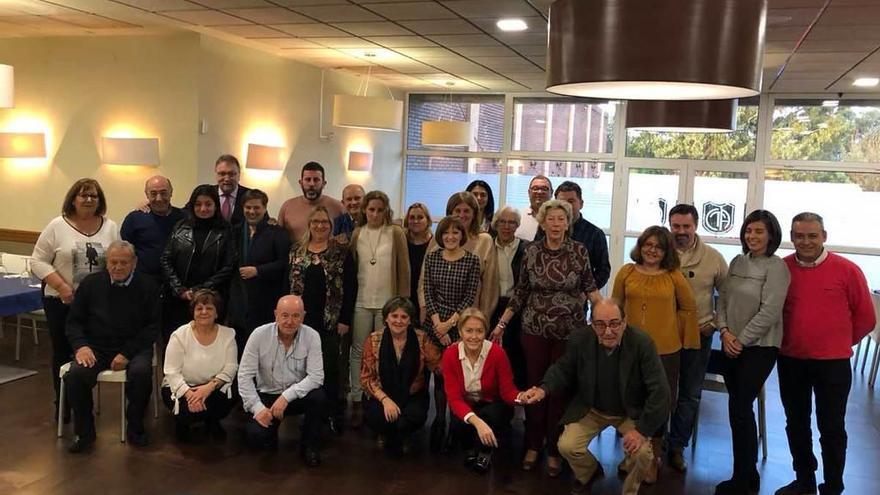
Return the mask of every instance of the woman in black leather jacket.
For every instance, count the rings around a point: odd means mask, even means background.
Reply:
[[[200,289],[210,289],[218,291],[225,301],[228,295],[229,282],[235,266],[235,245],[232,239],[230,225],[221,217],[219,197],[216,186],[202,185],[194,189],[187,205],[187,217],[176,225],[166,246],[160,261],[165,283],[165,300],[163,306],[163,336],[167,338],[176,328],[190,320],[189,306],[193,293]],[[218,315],[218,321],[224,321],[225,315]]]

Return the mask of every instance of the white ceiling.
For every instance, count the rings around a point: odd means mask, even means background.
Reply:
[[[543,90],[547,15],[552,0],[117,0],[0,0],[0,37],[142,34],[184,29],[209,34],[313,65],[361,74],[370,69],[373,76],[394,87],[410,90],[497,91]],[[770,0],[764,66],[764,92],[860,92],[850,84],[859,75],[880,75],[880,0]],[[494,23],[501,17],[522,17],[530,28],[523,33],[504,33]]]

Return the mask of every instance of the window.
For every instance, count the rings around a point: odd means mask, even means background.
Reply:
[[[740,100],[737,112],[737,130],[729,133],[708,134],[698,133],[656,132],[649,131],[627,130],[626,156],[646,158],[683,159],[737,161],[753,161],[756,155],[756,141],[758,126],[758,99],[753,98]]]
[[[500,152],[503,146],[504,108],[504,97],[500,95],[456,95],[414,94],[409,96],[409,107],[407,127],[407,149],[412,150],[425,150],[479,152]],[[469,146],[435,148],[422,145],[422,122],[438,120],[465,121],[471,122],[471,134]]]
[[[695,170],[693,202],[700,216],[696,232],[701,236],[709,236],[738,239],[743,219],[747,215],[746,208],[749,174],[745,172],[729,172],[705,170]]]
[[[773,111],[773,125],[770,154],[772,160],[874,162],[880,161],[880,101],[860,100],[777,100]]]
[[[598,153],[611,153],[613,149],[613,140],[614,126],[618,104],[601,101],[590,102],[580,99],[534,97],[536,98],[515,98],[514,103],[514,118],[512,150],[517,151],[540,152]]]
[[[444,218],[447,201],[453,193],[463,191],[471,181],[479,179],[486,181],[492,187],[498,209],[500,161],[488,158],[462,158],[443,156],[409,156],[407,158],[406,171],[406,193],[404,211],[399,216],[403,214],[408,206],[415,202],[421,202],[427,205],[433,219],[438,220]]]
[[[509,160],[508,165],[506,204],[521,210],[529,208],[528,188],[531,177],[540,174],[548,176],[554,189],[565,181],[572,181],[581,186],[584,205],[581,213],[584,218],[600,228],[610,228],[612,192],[614,183],[614,164],[602,162],[554,161],[539,161]]]
[[[660,225],[667,226],[667,213],[678,202],[679,182],[679,171],[674,169],[648,168],[632,168],[629,172],[629,181],[626,216],[626,230],[632,232],[641,232],[648,227],[654,225]]]

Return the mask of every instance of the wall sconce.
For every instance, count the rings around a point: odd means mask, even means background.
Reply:
[[[46,158],[45,133],[30,133],[4,132],[0,134],[0,158]]]
[[[10,65],[0,64],[0,108],[14,108],[14,68]]]
[[[280,147],[269,146],[249,143],[247,151],[246,164],[246,169],[277,170],[283,170],[285,162],[282,156],[284,149]]]
[[[102,137],[102,146],[101,155],[103,164],[112,165],[133,165],[158,166],[160,162],[159,149],[159,138],[124,138]]]
[[[348,159],[348,171],[364,171],[368,172],[371,171],[372,165],[372,153],[368,152],[350,151]]]

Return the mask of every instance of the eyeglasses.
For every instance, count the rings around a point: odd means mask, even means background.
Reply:
[[[239,172],[235,171],[219,171],[221,172],[216,172],[217,177],[235,177],[239,175]]]
[[[98,200],[99,198],[100,197],[96,194],[78,194],[77,196],[85,200]]]
[[[520,223],[515,220],[499,220],[495,223],[500,226],[518,226],[519,224]]]
[[[658,244],[652,243],[647,243],[643,244],[642,248],[647,250],[666,251],[663,247]]]
[[[622,320],[612,320],[608,321],[598,320],[593,320],[592,325],[594,329],[604,332],[605,330],[610,328],[611,330],[615,331],[621,328],[622,324]]]
[[[310,224],[318,226],[319,225],[329,225],[331,222],[327,220],[320,219],[310,220]]]
[[[533,192],[549,192],[551,188],[544,186],[531,186],[530,185],[529,190]]]

